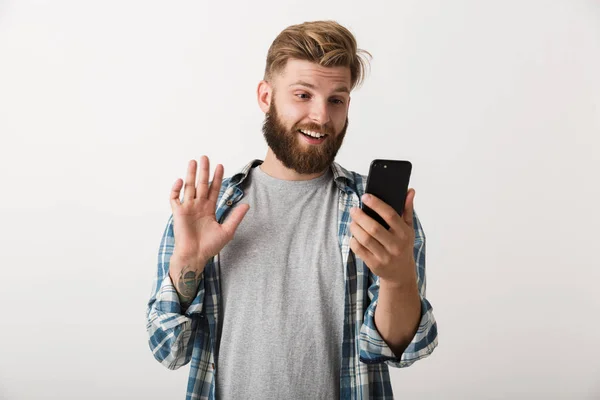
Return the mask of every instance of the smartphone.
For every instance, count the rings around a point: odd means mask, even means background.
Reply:
[[[409,161],[403,160],[394,160],[376,159],[371,162],[365,190],[366,193],[372,194],[389,205],[402,217],[405,206],[406,198],[409,186],[409,182],[412,169],[412,165]],[[389,226],[382,217],[370,208],[361,202],[361,209],[367,214],[389,230]]]

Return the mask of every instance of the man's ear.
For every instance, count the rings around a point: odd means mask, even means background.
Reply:
[[[260,108],[265,114],[269,111],[272,98],[272,92],[273,90],[271,84],[265,80],[259,82],[257,90],[257,100]]]

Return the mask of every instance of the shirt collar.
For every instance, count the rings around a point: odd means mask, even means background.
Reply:
[[[346,192],[352,191],[356,192],[356,185],[354,173],[347,170],[334,161],[330,166],[333,174],[334,180],[339,190]],[[238,172],[231,177],[230,186],[236,186],[243,182],[247,177],[251,169],[262,164],[264,160],[254,159],[247,164]]]

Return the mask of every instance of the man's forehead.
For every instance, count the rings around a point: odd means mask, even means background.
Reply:
[[[316,89],[320,87],[332,88],[336,92],[343,92],[350,93],[350,87],[351,75],[349,67],[324,67],[308,61],[289,60],[281,75],[283,85],[287,87],[296,85]]]
[[[350,93],[349,87],[345,84],[345,80],[331,80],[331,84],[337,84],[332,91],[338,93]],[[319,89],[319,85],[307,80],[300,79],[288,85],[289,87],[298,86],[302,86],[311,89],[315,90]]]

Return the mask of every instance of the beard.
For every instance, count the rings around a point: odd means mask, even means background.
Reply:
[[[332,164],[343,141],[348,125],[348,117],[344,126],[336,135],[332,128],[316,124],[294,125],[289,131],[284,125],[278,115],[273,96],[270,107],[263,124],[263,134],[267,143],[279,161],[286,167],[295,171],[300,174],[313,174],[322,172]],[[314,145],[300,143],[299,129],[315,131],[328,135],[321,144]]]

